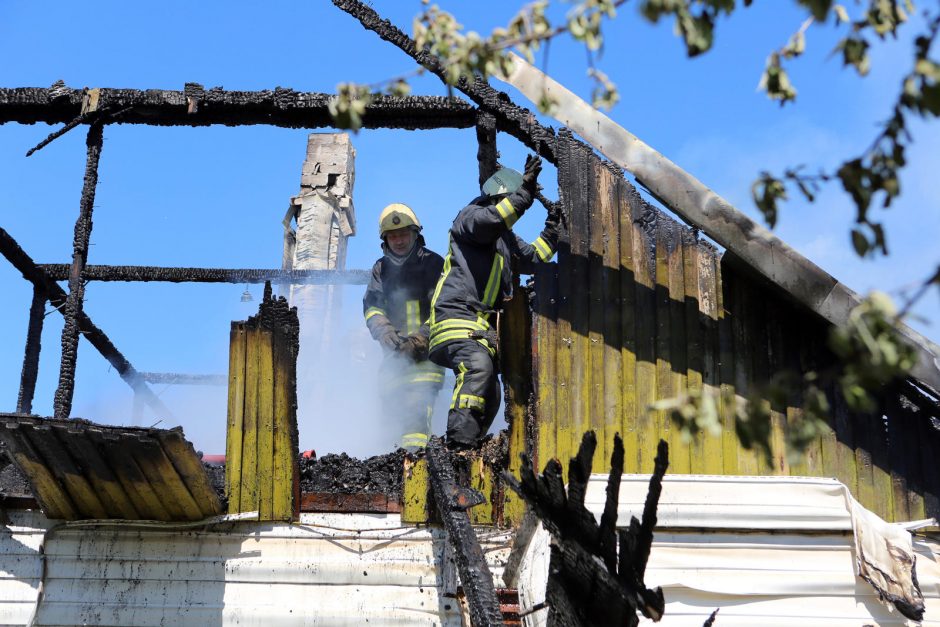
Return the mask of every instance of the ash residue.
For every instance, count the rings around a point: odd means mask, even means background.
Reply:
[[[404,460],[407,454],[402,448],[393,452],[361,460],[351,457],[345,453],[335,454],[328,454],[313,460],[304,458],[300,458],[300,483],[302,492],[355,493],[369,492],[386,494],[390,499],[400,500],[402,493]]]
[[[7,496],[25,497],[33,496],[32,490],[24,475],[18,469],[14,464],[9,464],[0,471],[0,494]]]
[[[225,502],[225,464],[211,464],[203,462],[203,467],[208,477],[210,484],[219,497]]]

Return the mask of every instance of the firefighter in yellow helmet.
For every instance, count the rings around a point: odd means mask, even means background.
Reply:
[[[395,202],[384,208],[379,217],[379,231],[384,255],[374,263],[371,279],[363,299],[365,321],[373,338],[382,346],[384,357],[380,370],[380,395],[385,416],[401,428],[401,447],[413,451],[426,446],[430,432],[430,422],[434,400],[443,384],[443,369],[427,360],[428,349],[430,301],[443,267],[443,258],[426,247],[419,220],[410,207]]]

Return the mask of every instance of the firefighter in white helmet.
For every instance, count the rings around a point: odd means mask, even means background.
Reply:
[[[371,279],[363,299],[365,321],[373,338],[382,346],[384,357],[380,370],[380,394],[386,417],[400,427],[402,435],[400,445],[412,451],[426,446],[430,432],[430,421],[434,401],[443,383],[443,369],[427,360],[428,348],[430,302],[444,263],[440,255],[426,248],[421,225],[412,208],[395,202],[384,208],[379,217],[379,235],[382,241],[383,256],[374,263]]]

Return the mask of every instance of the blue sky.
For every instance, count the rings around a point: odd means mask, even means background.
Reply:
[[[807,55],[789,66],[799,94],[796,104],[781,108],[756,90],[767,52],[783,44],[804,18],[793,2],[777,1],[742,10],[719,26],[713,52],[689,61],[670,24],[647,25],[629,2],[611,27],[600,66],[619,86],[623,100],[609,115],[752,216],[749,185],[761,169],[776,171],[800,163],[831,168],[867,147],[885,117],[911,52],[905,39],[877,47],[870,78],[861,80],[830,54],[837,36],[832,24],[809,28]],[[5,0],[0,5],[0,85],[45,87],[62,78],[69,86],[181,89],[186,81],[249,91],[285,86],[301,91],[332,92],[341,81],[373,83],[412,71],[412,60],[324,0],[131,3],[108,1],[86,4]],[[259,127],[165,128],[113,126],[106,129],[89,263],[230,267],[277,267],[280,263],[283,214],[297,190],[308,131]],[[916,145],[911,149],[901,199],[885,213],[891,258],[859,261],[849,247],[848,230],[855,209],[835,187],[812,205],[794,201],[783,209],[778,234],[854,290],[895,290],[925,277],[937,264],[940,194],[934,180],[940,165],[937,129],[915,123]],[[430,247],[442,250],[452,215],[476,193],[475,137],[472,130],[366,131],[352,138],[357,151],[355,202],[360,231],[350,244],[348,268],[369,268],[379,253],[374,221],[388,202],[408,202],[422,218]],[[229,320],[244,319],[257,305],[239,302],[244,285],[90,284],[85,309],[140,370],[225,373]],[[84,167],[84,128],[76,129],[27,160],[25,152],[52,131],[51,126],[0,125],[0,222],[38,262],[68,262]],[[351,362],[348,370],[332,368],[317,376],[339,376],[330,388],[346,395],[301,416],[301,447],[364,453],[383,448],[384,440],[361,435],[380,431],[367,389],[371,363]],[[14,410],[32,288],[5,263],[0,263],[0,279],[5,305],[0,312],[0,409]],[[130,423],[130,391],[89,344],[81,344],[73,414],[101,422]],[[196,446],[215,453],[224,447],[224,390],[157,387]],[[60,315],[47,315],[35,412],[49,416],[58,374]],[[546,70],[585,98],[590,90],[581,49],[566,41],[552,43]],[[485,32],[512,16],[512,2],[441,2],[469,28]],[[407,31],[420,2],[375,0],[373,7]],[[361,344],[360,288],[348,288],[344,293],[350,314],[342,338]],[[499,135],[504,162],[521,166],[526,150],[510,137]],[[416,94],[446,94],[436,77],[422,77],[412,82]],[[516,227],[524,237],[536,234],[544,216],[538,207]],[[917,312],[926,319],[940,320],[937,294],[932,292]],[[936,324],[914,323],[936,342],[940,337]],[[547,166],[543,181],[550,181],[555,171]]]

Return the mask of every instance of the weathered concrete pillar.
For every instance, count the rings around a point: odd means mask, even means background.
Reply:
[[[283,269],[345,270],[347,238],[355,234],[355,214],[353,202],[355,150],[347,133],[315,133],[308,136],[306,157],[302,170],[300,193],[291,199],[290,207],[284,221],[285,234]],[[341,290],[338,286],[322,285],[292,285],[287,296],[290,304],[297,307],[300,319],[301,344],[308,355],[327,352],[332,330],[341,308]]]

